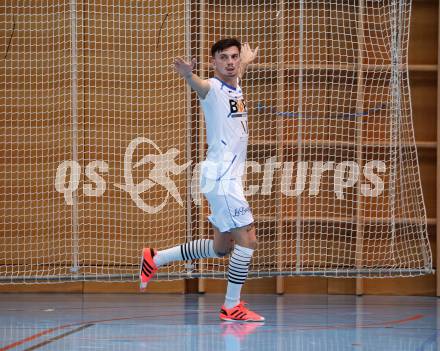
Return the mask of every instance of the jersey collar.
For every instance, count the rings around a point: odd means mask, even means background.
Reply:
[[[226,86],[226,87],[235,91],[237,91],[237,88],[230,85],[223,81],[217,77],[214,76],[213,78],[217,79],[222,85],[222,86]]]

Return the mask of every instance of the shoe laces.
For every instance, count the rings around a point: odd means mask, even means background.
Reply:
[[[244,306],[248,305],[248,303],[244,301],[240,301],[240,303],[238,305],[239,308],[247,312],[248,312],[248,309]]]

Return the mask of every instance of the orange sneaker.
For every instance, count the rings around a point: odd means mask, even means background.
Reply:
[[[157,253],[157,251],[151,248],[144,248],[142,254],[140,269],[140,289],[143,289],[142,290],[146,288],[149,281],[154,275],[157,272],[158,268],[154,262],[153,258]]]
[[[245,307],[246,303],[242,300],[237,306],[227,309],[223,305],[220,311],[219,318],[225,321],[234,321],[255,322],[264,322],[265,318],[250,310]]]

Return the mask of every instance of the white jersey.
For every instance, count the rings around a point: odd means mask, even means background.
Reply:
[[[227,84],[216,77],[208,79],[211,86],[208,93],[204,99],[200,99],[205,118],[208,148],[206,159],[202,165],[202,175],[210,179],[220,180],[223,179],[231,179],[243,176],[246,158],[248,139],[248,114],[246,105],[243,97],[241,88],[237,84],[236,88]]]

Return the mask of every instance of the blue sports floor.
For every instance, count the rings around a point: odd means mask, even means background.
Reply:
[[[251,324],[227,323],[219,321],[217,312],[223,301],[223,295],[161,295],[145,294],[141,295],[101,294],[82,295],[78,294],[0,294],[0,351],[13,350],[76,350],[135,351],[142,350],[175,351],[180,350],[233,351],[288,350],[309,351],[313,350],[338,351],[350,350],[423,351],[439,350],[440,300],[434,297],[406,297],[294,295],[248,295],[243,297],[252,307],[266,317],[265,325]]]

